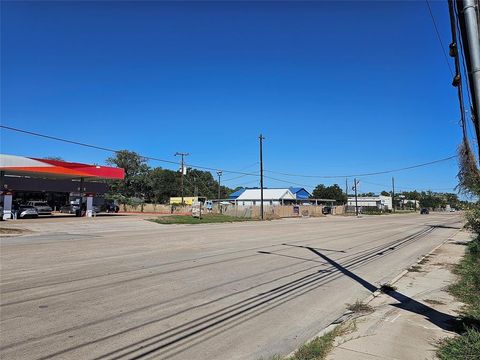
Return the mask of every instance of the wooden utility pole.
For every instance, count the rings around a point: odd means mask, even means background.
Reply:
[[[197,178],[196,176],[193,177],[194,185],[194,197],[198,197],[198,193]]]
[[[261,201],[260,208],[261,216],[261,220],[264,220],[263,197],[263,141],[265,138],[260,133],[259,137],[260,155],[260,193]]]
[[[218,207],[220,214],[221,212],[221,206],[220,202],[221,192],[221,181],[222,171],[220,170],[217,171],[218,179]]]
[[[392,177],[392,207],[394,214],[396,210],[395,203],[395,184],[394,177]]]
[[[346,201],[345,205],[348,206],[348,178],[346,178],[345,181],[345,187]]]
[[[360,215],[359,214],[358,208],[358,204],[357,187],[358,183],[356,179],[357,178],[354,178],[354,182],[355,198],[355,202],[356,216]]]
[[[181,201],[182,207],[184,204],[184,157],[189,155],[189,153],[185,153],[177,152],[176,151],[175,156],[181,156],[181,197]]]

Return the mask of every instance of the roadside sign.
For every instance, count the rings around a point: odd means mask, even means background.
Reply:
[[[201,218],[202,207],[202,203],[197,201],[192,204],[192,217],[197,218]]]

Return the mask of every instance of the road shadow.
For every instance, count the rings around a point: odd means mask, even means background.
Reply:
[[[390,291],[384,293],[398,302],[397,304],[392,304],[392,306],[424,316],[430,322],[443,330],[461,332],[461,320],[455,316],[449,315],[432,308],[393,289]],[[345,275],[349,277],[361,285],[369,291],[373,293],[381,289],[357,275],[322,253],[316,248],[306,246],[288,245],[288,246],[304,248],[315,254],[327,262]]]
[[[458,230],[463,228],[459,226],[443,225],[426,225],[429,226],[432,228],[436,228],[451,229],[456,229]]]

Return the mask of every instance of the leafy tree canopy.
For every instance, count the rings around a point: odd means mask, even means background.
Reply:
[[[123,168],[125,171],[125,179],[120,181],[110,181],[109,197],[117,199],[123,203],[129,203],[128,199],[137,198],[142,199],[146,202],[161,203],[167,203],[170,197],[176,197],[181,196],[181,176],[180,172],[166,169],[159,167],[153,168],[149,167],[145,159],[138,154],[127,150],[118,151],[115,156],[107,159],[108,164]],[[218,198],[218,181],[214,178],[210,172],[189,168],[184,176],[184,196],[203,196],[209,198]],[[231,189],[225,186],[221,186],[220,191],[221,198],[227,198],[232,191]]]
[[[343,191],[338,184],[335,184],[330,186],[326,186],[322,184],[320,184],[313,190],[312,194],[313,198],[322,199],[333,199],[337,201],[337,203],[344,203],[347,201],[347,197],[345,193]]]

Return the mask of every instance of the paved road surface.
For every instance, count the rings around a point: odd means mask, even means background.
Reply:
[[[135,217],[115,217],[91,219],[63,219],[19,221],[7,226],[24,226],[36,231],[24,236],[1,239],[1,359],[254,359],[288,353],[342,314],[347,304],[366,297],[374,286],[388,281],[423,255],[453,235],[463,225],[460,214],[417,214],[358,218],[335,217],[226,224],[170,226],[154,224]]]

